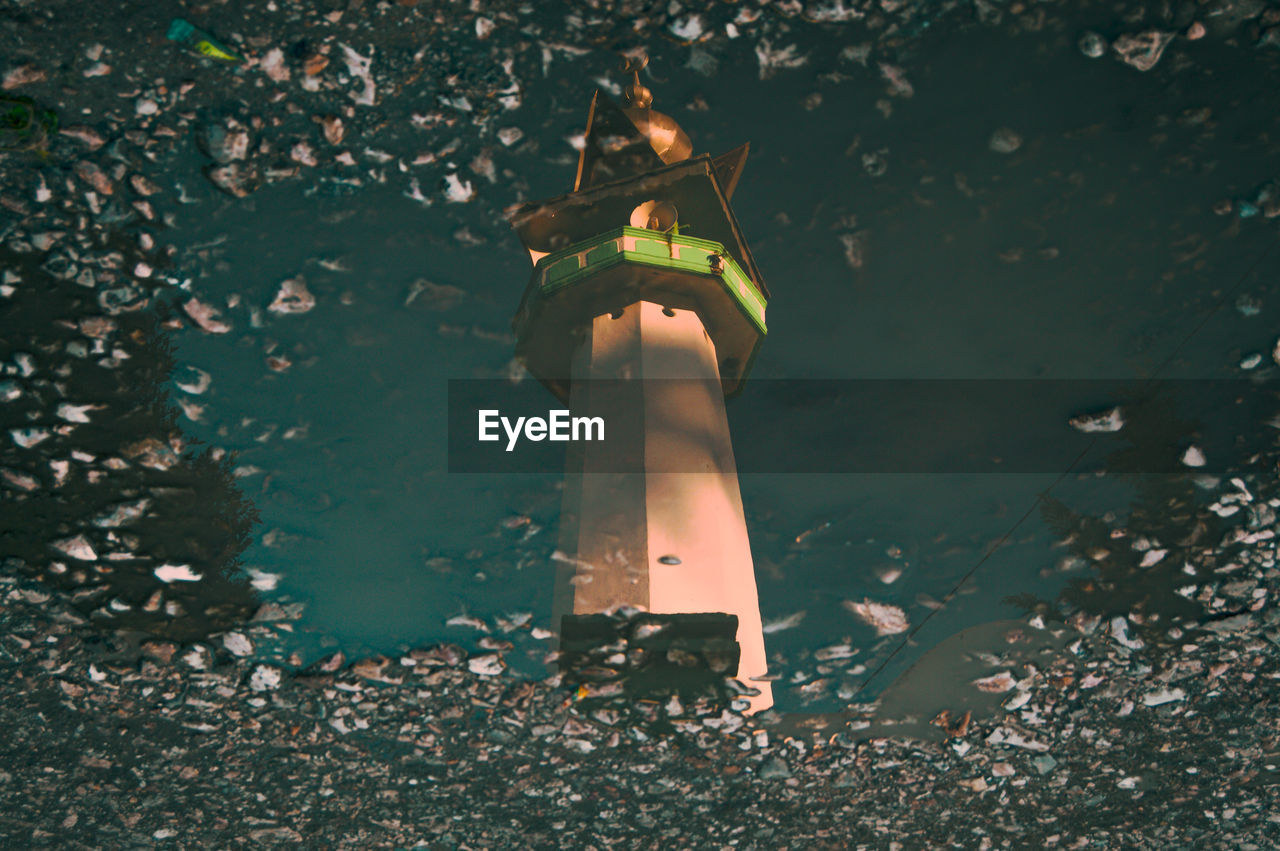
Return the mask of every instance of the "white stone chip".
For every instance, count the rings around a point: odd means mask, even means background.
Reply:
[[[877,634],[882,636],[896,634],[906,631],[909,627],[909,622],[903,609],[891,604],[877,603],[865,598],[863,602],[843,601],[842,605],[866,624],[875,628]]]
[[[87,412],[97,409],[99,406],[90,404],[80,405],[76,405],[64,402],[58,405],[56,412],[58,417],[66,422],[79,423],[86,423],[91,422]]]
[[[313,309],[316,304],[315,296],[308,290],[303,276],[298,276],[282,281],[274,301],[269,305],[268,310],[274,313],[283,314],[305,313]]]
[[[973,680],[972,684],[982,691],[990,693],[1003,693],[1014,689],[1016,681],[1011,672],[1005,671],[990,676]]]
[[[987,744],[1002,744],[1040,752],[1049,751],[1049,745],[1030,738],[1009,727],[999,727],[986,738]]]
[[[193,571],[189,565],[164,564],[154,569],[155,576],[163,582],[186,581],[198,581],[202,579],[202,575]]]
[[[373,57],[373,51],[372,46],[368,57],[363,57],[346,44],[340,44],[345,62],[349,73],[364,83],[364,88],[359,92],[352,92],[350,96],[359,105],[374,105],[376,98],[376,89],[370,70]]]
[[[250,655],[253,651],[253,646],[249,639],[243,634],[238,632],[230,632],[223,636],[223,644],[226,649],[234,655],[242,657]]]
[[[474,657],[468,660],[468,667],[471,672],[483,676],[495,676],[501,673],[505,667],[501,657],[497,654],[488,654],[486,655]]]
[[[1161,561],[1168,553],[1168,549],[1153,549],[1144,553],[1139,566],[1145,568],[1153,566]]]
[[[1172,702],[1180,701],[1185,699],[1185,692],[1179,688],[1174,688],[1170,689],[1162,689],[1145,694],[1142,699],[1143,704],[1149,707],[1153,707]]]
[[[98,557],[92,546],[82,534],[58,541],[51,544],[55,549],[71,558],[83,561],[96,561]]]
[[[475,191],[471,182],[462,179],[455,173],[451,173],[444,178],[444,194],[447,201],[454,203],[465,203],[471,201],[475,195]]]
[[[273,690],[279,687],[281,680],[281,673],[279,669],[263,664],[256,666],[250,677],[249,682],[250,689],[254,691],[264,691]]]

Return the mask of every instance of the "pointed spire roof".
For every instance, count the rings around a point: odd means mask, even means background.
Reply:
[[[622,68],[632,74],[632,82],[623,89],[626,105],[621,108],[598,89],[593,97],[574,187],[575,192],[600,184],[642,173],[687,159],[692,153],[692,145],[688,137],[672,117],[652,109],[653,93],[640,83],[639,71],[647,65],[647,57],[642,54],[629,54]]]
[[[513,205],[505,212],[535,264],[547,254],[589,238],[613,225],[629,223],[638,202],[664,199],[678,208],[682,226],[693,228],[691,235],[723,244],[766,299],[770,296],[729,204],[748,156],[748,143],[718,156],[694,154],[688,137],[670,117],[651,109],[653,94],[639,82],[638,70],[645,65],[639,53],[630,55],[626,68],[634,79],[624,90],[628,106],[621,106],[600,90],[594,91],[572,191],[559,197]]]
[[[610,182],[661,168],[665,163],[651,144],[649,139],[623,110],[598,89],[592,99],[573,191],[578,192],[596,185]]]

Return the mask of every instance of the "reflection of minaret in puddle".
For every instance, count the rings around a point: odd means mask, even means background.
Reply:
[[[573,193],[512,209],[511,220],[536,265],[515,320],[518,354],[528,369],[579,416],[604,418],[607,443],[570,443],[560,536],[561,550],[572,557],[558,572],[553,617],[554,628],[563,629],[564,618],[600,613],[625,604],[664,614],[725,613],[736,617],[737,678],[762,693],[750,699],[752,712],[772,706],[762,629],[751,555],[723,398],[740,390],[765,331],[764,314],[768,294],[728,203],[746,156],[746,145],[719,157],[694,155],[688,138],[672,119],[650,109],[651,95],[636,74],[622,109],[598,91],[593,99]]]

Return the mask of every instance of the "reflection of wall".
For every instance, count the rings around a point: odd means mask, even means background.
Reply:
[[[241,621],[254,609],[254,592],[238,574],[240,558],[258,515],[233,481],[230,459],[193,447],[178,429],[167,386],[174,366],[171,344],[154,313],[143,309],[151,299],[138,280],[123,284],[99,281],[99,291],[48,274],[49,258],[40,252],[17,254],[5,250],[0,263],[23,279],[9,302],[0,358],[10,365],[21,352],[29,357],[30,373],[5,376],[21,394],[0,409],[4,439],[0,451],[6,489],[6,510],[0,513],[0,552],[7,564],[69,591],[76,606],[93,620],[185,640]],[[123,237],[107,247],[127,258],[123,266],[133,268],[138,250]],[[47,436],[26,448],[11,438],[12,429],[31,429]],[[155,572],[167,564],[167,577],[199,576],[199,580],[163,582]],[[129,291],[128,310],[103,287]]]
[[[931,648],[906,671],[886,687],[880,696],[879,718],[900,724],[907,719],[914,719],[908,733],[921,737],[939,736],[944,729],[938,722],[940,712],[957,721],[969,712],[980,719],[1000,712],[999,705],[1010,696],[1002,683],[983,691],[974,681],[1007,672],[1016,680],[1023,678],[1027,664],[1041,667],[1068,642],[1066,632],[1031,628],[1024,621],[1011,619],[990,622],[970,627],[953,634]],[[895,724],[877,727],[887,732]]]

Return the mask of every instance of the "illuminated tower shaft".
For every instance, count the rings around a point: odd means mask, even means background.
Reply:
[[[738,678],[763,691],[751,700],[754,709],[772,705],[769,682],[750,682],[767,671],[754,571],[714,346],[695,311],[666,309],[653,302],[639,301],[617,314],[598,315],[573,359],[570,405],[576,415],[600,416],[611,431],[608,444],[576,443],[568,461],[559,546],[576,560],[560,567],[552,621],[558,625],[565,614],[591,614],[626,603],[656,613],[727,613],[737,616]],[[623,375],[641,380],[637,382],[609,381]],[[616,446],[635,456],[620,459]],[[644,472],[617,472],[622,465]]]
[[[528,369],[579,416],[602,418],[606,441],[569,443],[559,547],[566,556],[558,568],[552,626],[562,633],[568,618],[598,614],[628,604],[656,614],[727,615],[737,652],[736,677],[762,693],[749,699],[754,711],[772,705],[761,623],[750,547],[723,398],[739,390],[765,332],[766,291],[728,203],[746,154],[746,146],[720,157],[692,156],[688,139],[671,119],[649,109],[651,97],[637,82],[627,90],[630,106],[622,110],[596,92],[573,194],[514,209],[511,218],[536,267],[515,320],[517,352]]]

